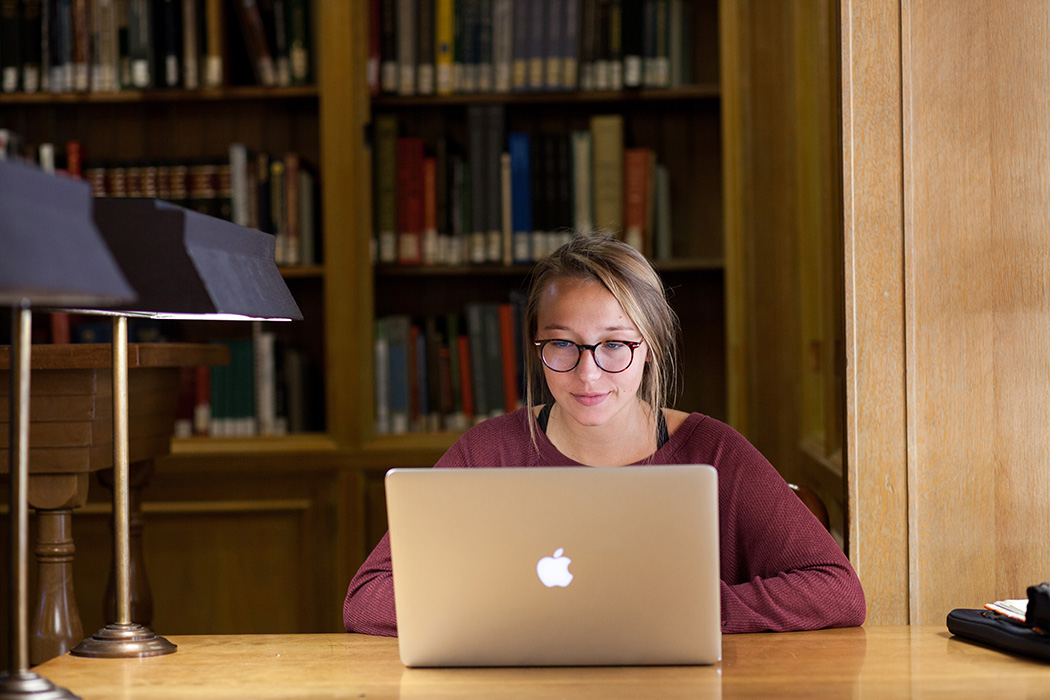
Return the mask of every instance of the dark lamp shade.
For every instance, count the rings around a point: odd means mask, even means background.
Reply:
[[[123,271],[138,293],[138,298],[133,304],[116,307],[119,313],[177,318],[245,318],[269,320],[302,320],[302,315],[274,261],[274,236],[244,227],[159,200],[147,199],[100,199],[95,200],[95,222]]]
[[[0,302],[6,305],[26,303],[33,306],[97,307],[132,302],[135,294],[93,222],[91,190],[87,183],[47,173],[29,164],[13,160],[2,160],[0,164]]]

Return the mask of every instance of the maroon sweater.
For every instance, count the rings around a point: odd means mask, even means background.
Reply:
[[[732,428],[712,418],[694,412],[647,462],[654,464],[711,464],[718,470],[720,544],[721,620],[723,633],[803,630],[861,625],[865,618],[865,598],[858,578],[837,544],[759,451]],[[542,432],[537,431],[538,452],[531,442],[525,408],[480,424],[465,433],[440,459],[435,467],[491,467],[580,466],[560,453]],[[343,608],[344,625],[349,632],[395,636],[397,632],[388,534],[376,547],[351,581]]]

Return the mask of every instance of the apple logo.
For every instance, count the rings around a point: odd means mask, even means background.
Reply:
[[[550,558],[546,556],[540,559],[537,564],[537,574],[544,585],[548,587],[567,587],[575,576],[567,569],[571,563],[571,559],[563,555],[563,548],[558,548]]]

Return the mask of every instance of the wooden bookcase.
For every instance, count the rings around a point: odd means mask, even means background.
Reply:
[[[586,94],[477,95],[442,98],[371,98],[366,79],[370,0],[317,0],[313,5],[316,86],[282,89],[241,88],[193,93],[119,93],[107,96],[0,96],[0,116],[31,140],[82,139],[93,155],[119,157],[190,157],[225,154],[232,140],[275,151],[298,150],[318,164],[324,253],[321,267],[285,270],[285,276],[307,320],[278,329],[310,352],[323,368],[325,431],[277,438],[197,438],[174,441],[173,454],[156,464],[145,493],[147,520],[144,544],[150,567],[169,576],[184,570],[184,582],[154,580],[158,633],[334,631],[340,629],[338,613],[347,582],[386,526],[381,475],[392,466],[431,466],[457,436],[448,432],[375,435],[372,328],[377,314],[450,311],[465,302],[522,286],[525,268],[385,268],[372,265],[372,119],[382,111],[396,112],[409,131],[431,120],[455,126],[471,103],[504,103],[508,126],[564,131],[584,125],[591,114],[624,114],[626,143],[651,146],[670,170],[676,236],[689,252],[661,268],[683,322],[683,392],[677,406],[718,416],[746,432],[755,401],[748,379],[758,342],[748,324],[751,287],[764,281],[744,273],[747,254],[763,242],[762,231],[745,218],[744,205],[762,193],[747,190],[755,182],[742,155],[752,119],[771,119],[742,111],[748,70],[758,72],[769,59],[754,48],[745,10],[729,0],[693,0],[696,85],[678,89]],[[76,557],[86,563],[76,582],[87,629],[106,622],[88,613],[105,587],[98,580],[109,558],[105,519],[107,493],[100,491],[87,510]],[[290,599],[295,614],[267,620],[257,612]],[[252,531],[272,539],[276,552],[254,555]],[[211,613],[239,596],[245,598],[217,618]],[[185,547],[190,537],[203,538],[201,548]],[[193,606],[194,596],[206,596],[209,605]],[[194,339],[206,338],[211,329],[200,327]]]

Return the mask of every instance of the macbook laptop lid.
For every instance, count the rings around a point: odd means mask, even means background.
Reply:
[[[719,661],[721,650],[717,499],[717,474],[713,466],[697,465],[596,468],[393,469],[385,476],[400,654],[406,666],[504,666],[707,664]]]

